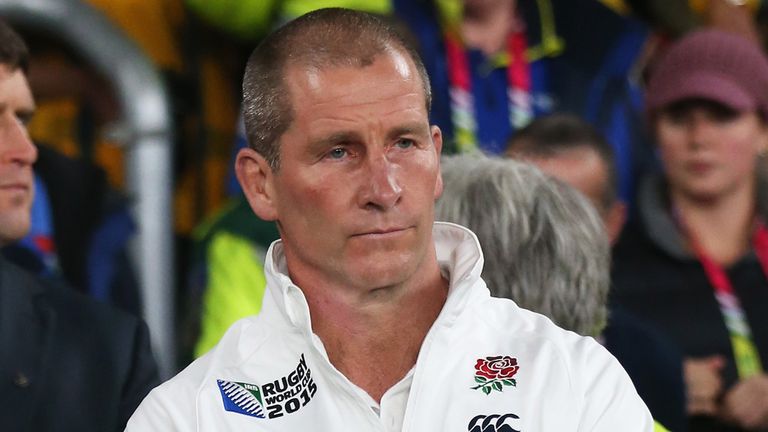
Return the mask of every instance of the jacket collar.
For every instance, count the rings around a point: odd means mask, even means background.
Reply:
[[[483,264],[483,258],[479,243],[473,232],[461,226],[444,222],[434,222],[433,235],[439,265],[445,277],[450,280],[448,298],[437,320],[443,325],[451,325],[472,298],[479,296],[490,296],[487,288],[480,290],[471,289],[480,278]],[[282,243],[279,239],[270,246],[265,264],[265,273],[267,281],[267,288],[261,314],[266,320],[282,322],[308,335],[312,334],[309,307],[303,292],[289,277]]]
[[[685,239],[676,224],[669,209],[670,203],[665,179],[660,175],[651,175],[644,178],[639,187],[638,198],[639,221],[643,230],[648,236],[652,243],[674,258],[682,260],[694,259],[693,255],[687,250]],[[757,179],[757,211],[764,221],[768,220],[768,214],[766,202],[768,198],[768,179],[761,177]]]

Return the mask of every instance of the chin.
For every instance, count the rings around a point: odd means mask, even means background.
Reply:
[[[417,271],[418,265],[422,260],[414,254],[404,254],[400,254],[387,256],[376,255],[363,264],[358,268],[367,270],[359,275],[366,286],[373,287],[383,287],[399,285],[408,281],[413,275]]]
[[[30,222],[29,209],[17,209],[10,211],[0,211],[0,237],[5,242],[11,243],[24,237],[29,232],[30,226]]]

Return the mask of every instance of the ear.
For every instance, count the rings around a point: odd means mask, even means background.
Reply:
[[[435,187],[435,191],[434,198],[435,200],[440,197],[443,191],[443,184],[441,170],[441,163],[440,165],[442,148],[443,143],[441,131],[438,126],[431,126],[431,136],[432,140],[436,153],[437,170],[437,175]]]
[[[271,168],[268,163],[261,154],[250,148],[244,148],[238,152],[235,163],[235,172],[246,198],[255,214],[264,220],[269,221],[277,220],[278,216],[275,200],[274,184],[274,175]]]
[[[607,210],[605,217],[605,226],[611,245],[614,245],[620,234],[626,221],[626,215],[627,211],[625,202],[617,201]]]

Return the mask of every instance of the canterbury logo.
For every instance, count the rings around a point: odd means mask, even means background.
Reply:
[[[515,429],[509,424],[515,419],[520,419],[516,414],[506,414],[502,415],[494,414],[492,415],[478,415],[471,420],[468,425],[468,432],[522,432],[517,429]]]

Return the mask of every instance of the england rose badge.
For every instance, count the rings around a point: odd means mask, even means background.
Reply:
[[[502,392],[505,386],[516,386],[516,380],[513,378],[520,368],[518,364],[517,359],[509,356],[490,356],[476,360],[474,381],[479,384],[470,388],[474,390],[480,390],[487,395],[494,391]]]

